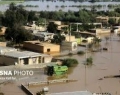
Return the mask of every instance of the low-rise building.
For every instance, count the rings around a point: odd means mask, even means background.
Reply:
[[[26,41],[23,43],[23,47],[29,50],[35,51],[41,53],[49,54],[58,53],[60,52],[60,45],[53,44],[45,42],[41,42],[37,40],[33,41]]]
[[[73,51],[77,50],[77,41],[63,41],[61,46],[61,50],[64,50],[62,51],[67,50]]]
[[[1,26],[0,27],[0,36],[5,35],[5,30],[6,32],[7,27]]]
[[[106,29],[102,28],[104,29],[100,29],[96,28],[98,29],[90,29],[89,32],[94,33],[96,36],[101,34],[110,33],[112,31],[110,29]]]
[[[101,22],[99,23],[107,24],[110,18],[111,19],[115,19],[115,22],[118,23],[118,22],[120,18],[120,17],[113,17],[103,16],[100,16],[96,17],[96,22]]]
[[[52,56],[44,54],[34,52],[26,51],[8,51],[10,52],[5,52],[0,55],[0,64],[5,65],[30,65],[34,64],[47,63],[51,62],[52,58]]]
[[[17,49],[9,47],[0,46],[0,55],[5,54],[7,52],[12,52],[17,51]]]
[[[53,39],[54,33],[43,32],[40,32],[32,34],[38,39],[41,41],[48,41],[52,39]]]
[[[8,43],[4,42],[0,42],[0,46],[2,46],[6,47],[6,44]]]

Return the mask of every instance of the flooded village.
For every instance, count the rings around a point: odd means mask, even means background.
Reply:
[[[120,65],[119,61],[120,51],[120,12],[118,7],[113,11],[108,11],[104,12],[95,10],[94,8],[90,10],[82,9],[78,11],[79,12],[70,10],[68,12],[60,11],[39,11],[26,10],[24,6],[11,3],[6,11],[0,13],[0,95],[69,95],[120,95]],[[44,1],[48,3],[53,1]],[[33,1],[36,2],[43,2],[41,1]]]

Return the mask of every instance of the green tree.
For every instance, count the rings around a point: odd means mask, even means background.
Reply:
[[[116,19],[112,18],[111,17],[108,21],[109,24],[112,25],[116,24]]]
[[[38,21],[39,17],[38,19],[38,16],[36,16],[36,12],[34,11],[30,11],[28,17],[28,22],[37,21]]]
[[[47,27],[48,32],[52,33],[56,33],[57,31],[57,25],[53,23],[49,23],[49,25]]]
[[[14,24],[18,23],[22,25],[26,23],[27,21],[28,16],[28,12],[25,10],[24,10],[22,5],[17,6],[13,3],[12,2],[9,6],[9,10],[8,8],[4,15],[4,19],[3,24],[8,27],[13,27],[14,25]]]
[[[74,66],[79,63],[78,62],[76,59],[68,58],[66,59],[64,59],[62,63],[62,65],[64,65],[68,67]]]
[[[50,42],[61,45],[62,43],[63,40],[64,42],[65,38],[63,35],[57,34],[55,36],[54,34],[52,41]]]
[[[90,57],[86,59],[86,61],[85,65],[92,65],[93,63],[93,59],[94,58]]]
[[[31,34],[26,30],[22,27],[21,27],[18,25],[14,25],[12,28],[8,27],[5,33],[5,37],[7,40],[11,40],[13,42],[17,44],[22,43],[24,41],[28,40],[32,40],[33,37],[32,34]]]

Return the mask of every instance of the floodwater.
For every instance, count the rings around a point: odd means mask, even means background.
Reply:
[[[89,10],[91,10],[91,8],[89,7],[70,7],[73,6],[80,6],[78,5],[82,6],[86,5],[87,6],[99,5],[103,6],[99,8],[95,8],[99,11],[101,11],[101,10],[105,11],[109,10],[113,10],[113,8],[108,8],[109,3],[111,5],[116,5],[120,4],[120,2],[97,2],[93,3],[87,2],[80,2],[66,1],[64,2],[56,0],[55,2],[53,1],[54,2],[50,1],[43,0],[45,1],[26,1],[22,3],[18,3],[24,5],[24,6],[29,5],[31,5],[36,6],[36,5],[39,7],[26,7],[25,9],[29,10],[38,11],[60,11],[58,10],[67,11],[69,10],[74,11],[79,11],[81,9],[85,8]],[[8,8],[8,4],[4,5],[0,5],[0,11],[4,11]]]
[[[74,71],[70,74],[68,76],[69,79],[74,79],[79,81],[75,82],[66,83],[58,84],[52,84],[48,86],[51,93],[65,92],[76,91],[80,91],[87,90],[93,92],[99,93],[104,92],[108,92],[112,94],[113,95],[120,95],[120,78],[104,78],[104,76],[115,75],[116,75],[120,74],[120,60],[119,62],[120,56],[120,44],[119,37],[115,35],[110,36],[111,40],[110,38],[107,42],[105,41],[107,40],[103,39],[102,43],[101,43],[103,47],[107,47],[108,49],[108,51],[104,51],[91,53],[88,53],[87,56],[88,57],[92,56],[93,58],[93,64],[92,66],[88,66],[85,70],[85,65],[83,65],[84,62],[86,57],[85,56],[80,56],[76,55],[72,56],[72,58],[76,58],[79,62],[79,65],[72,70]],[[38,87],[37,88],[35,87],[36,88],[31,88],[30,87],[31,91],[35,92]],[[102,80],[98,80],[101,79],[102,77]],[[107,36],[109,36],[108,34]]]
[[[92,56],[93,58],[93,65],[91,66],[87,66],[85,70],[85,66],[83,63],[84,63],[86,56],[86,55],[78,56],[80,55],[74,55],[70,58],[76,58],[79,62],[79,64],[72,70],[74,71],[69,74],[68,73],[68,78],[71,79],[78,80],[75,82],[64,83],[58,84],[54,84],[48,85],[50,94],[51,93],[67,92],[76,91],[83,91],[87,90],[93,93],[96,92],[96,93],[107,92],[111,93],[111,95],[120,95],[120,78],[104,78],[104,76],[115,75],[120,75],[120,42],[119,37],[113,34],[111,35],[107,34],[109,35],[102,36],[102,40],[103,39],[101,43],[102,47],[107,47],[108,49],[108,51],[94,52],[93,53],[87,52],[87,58],[88,57]],[[32,77],[28,79],[22,81],[14,82],[14,84],[7,84],[3,86],[1,86],[1,92],[2,90],[5,94],[6,95],[16,95],[16,93],[18,93],[17,95],[24,95],[20,89],[19,89],[18,85],[22,84],[21,83],[25,84],[32,79]],[[30,90],[34,93],[35,93],[41,90],[44,86],[38,86],[36,87],[29,87]],[[41,71],[41,75],[37,78],[33,77],[39,81],[40,81],[40,78],[44,77],[44,81],[48,79],[46,75],[43,76]],[[109,36],[110,38],[106,43],[105,36]],[[83,47],[80,47],[78,48],[83,50]],[[62,58],[67,58],[67,56],[65,57],[59,57]],[[9,89],[5,89],[9,87],[12,87]],[[34,80],[31,81],[34,82]]]

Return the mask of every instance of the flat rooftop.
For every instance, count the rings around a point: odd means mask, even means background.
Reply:
[[[50,46],[48,47],[55,46],[60,46],[56,44],[52,44],[47,42],[41,42],[37,40],[38,41],[25,41],[25,43],[36,44],[34,45],[45,46]]]
[[[43,35],[53,35],[54,33],[42,32],[36,32],[38,33],[34,33],[34,35],[39,36],[42,34]]]
[[[0,46],[0,50],[17,50],[15,48],[9,47]]]
[[[7,52],[3,55],[10,57],[17,58],[26,58],[31,57],[44,56],[50,56],[50,55],[39,53],[28,51],[16,51],[12,52]]]

